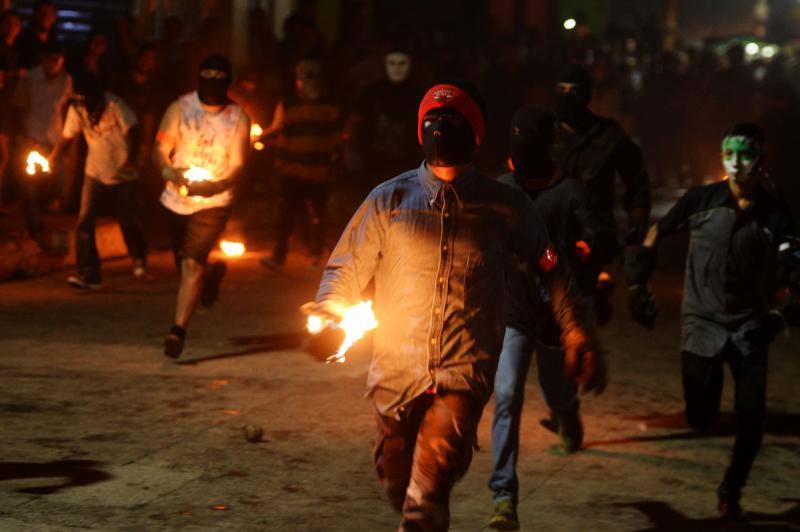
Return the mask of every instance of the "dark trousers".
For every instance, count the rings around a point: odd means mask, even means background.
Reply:
[[[181,263],[184,258],[192,259],[201,264],[206,265],[208,256],[217,244],[224,230],[231,211],[231,207],[216,207],[201,210],[189,215],[181,215],[166,209],[170,238],[175,264],[179,274],[182,270]]]
[[[434,395],[425,394],[419,397],[406,407],[400,420],[377,415],[377,431],[374,457],[377,475],[394,508],[403,513],[399,531],[447,531],[450,522],[449,499],[453,485],[466,473],[471,461],[481,409],[474,397],[466,393],[445,393]]]
[[[682,352],[682,375],[687,421],[692,428],[699,430],[711,428],[718,420],[723,383],[723,365],[727,362],[734,380],[735,390],[736,433],[731,462],[724,479],[730,487],[739,488],[745,485],[752,465],[760,447],[763,436],[766,405],[767,359],[767,348],[745,356],[729,343],[721,355],[713,358],[704,357],[688,352]]]
[[[83,182],[76,238],[76,260],[79,275],[88,282],[100,282],[100,260],[96,245],[95,234],[96,218],[102,201],[111,201],[130,256],[133,260],[146,261],[147,248],[143,233],[135,212],[135,181],[114,185],[106,185],[94,179],[86,177]]]
[[[282,264],[286,259],[289,239],[298,221],[306,222],[310,233],[309,243],[310,251],[313,256],[318,257],[322,254],[325,236],[324,229],[326,218],[329,193],[327,184],[307,181],[301,181],[295,178],[285,177],[281,184],[280,191],[280,202],[278,215],[277,242],[273,255],[275,261]]]

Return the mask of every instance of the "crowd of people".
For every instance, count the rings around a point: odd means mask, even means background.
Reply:
[[[132,261],[133,276],[146,277],[148,247],[140,216],[161,209],[180,279],[174,321],[163,342],[166,357],[181,357],[195,306],[214,304],[226,266],[208,262],[247,180],[268,182],[276,193],[275,248],[260,263],[274,271],[285,268],[291,235],[305,227],[312,266],[325,266],[317,301],[305,309],[334,323],[369,290],[382,325],[375,332],[369,391],[377,416],[375,468],[393,506],[403,514],[402,530],[447,530],[450,490],[469,467],[478,423],[491,393],[496,397],[492,431],[494,467],[489,484],[495,505],[488,524],[494,529],[517,529],[519,428],[526,374],[535,353],[543,395],[551,413],[540,424],[558,435],[564,453],[579,452],[584,439],[577,390],[602,392],[607,381],[603,352],[594,330],[613,320],[611,262],[623,261],[631,315],[645,327],[654,328],[659,312],[649,285],[660,238],[685,229],[691,238],[684,295],[681,363],[688,424],[702,431],[718,418],[723,362],[731,366],[736,388],[737,433],[731,462],[718,489],[719,509],[725,517],[741,517],[740,497],[763,436],[768,346],[791,317],[782,285],[799,286],[785,258],[799,249],[791,215],[783,199],[797,102],[787,73],[797,66],[787,57],[757,66],[745,64],[741,46],[731,45],[724,60],[706,53],[654,53],[631,37],[596,40],[584,26],[558,44],[532,34],[488,35],[485,43],[466,45],[459,31],[412,32],[379,48],[377,61],[368,35],[326,46],[312,17],[301,9],[286,19],[284,41],[262,39],[262,52],[237,73],[224,53],[205,53],[194,62],[183,41],[180,19],[167,19],[160,41],[136,45],[131,33],[114,61],[107,32],[92,32],[81,55],[72,58],[55,36],[56,11],[52,2],[42,1],[24,31],[18,14],[4,11],[0,19],[0,166],[3,197],[23,209],[29,234],[46,246],[42,209],[69,209],[70,195],[80,189],[75,249],[78,272],[67,280],[77,290],[99,289],[102,271],[95,239],[96,218],[104,205],[113,207]],[[684,179],[693,186],[656,225],[650,222],[653,184]],[[326,261],[327,228],[352,212],[331,212],[330,197],[354,191],[363,200]],[[38,168],[23,173],[21,161],[33,150],[43,155]],[[616,209],[628,216],[618,228]]]

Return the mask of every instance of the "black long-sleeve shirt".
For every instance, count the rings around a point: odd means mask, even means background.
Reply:
[[[611,229],[616,228],[613,211],[615,200],[615,178],[618,173],[624,185],[623,207],[629,215],[637,209],[642,215],[630,220],[628,231],[633,236],[630,244],[639,244],[647,229],[651,200],[649,177],[641,150],[616,121],[591,114],[590,123],[574,132],[569,130],[562,123],[557,126],[553,151],[555,159],[562,174],[579,180],[585,186],[589,207],[598,222]]]
[[[537,210],[544,220],[552,244],[567,277],[569,294],[575,302],[581,301],[586,296],[586,288],[582,278],[586,266],[576,252],[576,242],[583,240],[593,249],[596,242],[596,232],[599,228],[589,208],[583,185],[575,179],[561,178],[534,194],[525,192],[515,180],[513,172],[499,176],[498,181],[513,187],[531,198]],[[507,325],[531,335],[547,345],[559,345],[561,330],[553,315],[549,288],[543,281],[540,274],[510,256],[508,280],[509,292],[507,307]],[[583,312],[588,309],[578,309]]]
[[[740,210],[726,180],[688,190],[658,223],[659,238],[685,229],[690,231],[690,243],[686,266],[682,311],[682,350],[709,357],[718,355],[729,340],[745,355],[764,347],[752,344],[746,333],[759,326],[758,318],[768,311],[782,278],[778,247],[794,232],[790,213],[783,202],[760,186],[748,210]]]

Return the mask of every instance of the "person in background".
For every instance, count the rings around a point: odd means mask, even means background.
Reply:
[[[157,127],[156,121],[163,111],[167,104],[164,97],[164,90],[157,75],[159,65],[157,51],[153,45],[146,45],[138,51],[133,67],[124,72],[113,84],[114,90],[131,108],[138,118],[141,139],[154,139]],[[146,204],[150,206],[152,200],[157,199],[163,189],[163,182],[160,177],[153,174],[150,162],[152,158],[152,144],[146,141],[141,144],[136,164],[142,177],[142,188],[147,199]]]
[[[616,233],[616,223],[614,218],[615,194],[615,179],[618,174],[624,185],[623,207],[628,216],[628,224],[625,239],[626,257],[640,245],[647,228],[651,203],[649,178],[641,150],[615,120],[595,115],[588,107],[592,94],[592,79],[588,71],[580,65],[569,65],[560,73],[555,89],[555,108],[557,116],[556,137],[553,150],[556,162],[562,174],[577,179],[585,186],[590,209],[595,219],[606,229]],[[617,255],[616,251],[610,255],[602,258],[608,262],[598,261],[599,255],[589,260],[598,272],[597,288],[594,292],[595,308],[598,324],[603,325],[610,321],[613,309],[610,300],[613,290],[613,280],[609,274],[601,271]]]
[[[75,98],[68,110],[61,139],[48,158],[53,167],[58,165],[62,155],[71,141],[82,134],[88,146],[76,235],[76,261],[78,273],[68,278],[69,285],[78,289],[99,289],[101,281],[100,259],[95,240],[95,224],[100,204],[107,201],[112,204],[130,256],[132,260],[134,277],[141,278],[145,277],[147,245],[135,211],[136,180],[139,176],[136,166],[139,147],[141,143],[136,116],[124,101],[113,94],[106,92],[101,79],[85,72],[77,77],[74,90]]]
[[[39,64],[45,49],[55,42],[55,25],[57,21],[57,11],[54,3],[49,0],[41,0],[34,5],[32,19],[20,35],[17,41],[17,47],[19,54],[19,67],[29,69]]]
[[[281,174],[277,242],[271,256],[263,258],[261,262],[267,268],[282,269],[285,263],[289,247],[289,239],[299,220],[309,221],[311,232],[310,252],[313,266],[321,265],[325,236],[325,229],[334,158],[343,138],[343,112],[341,106],[327,94],[322,75],[322,64],[317,58],[307,58],[298,62],[295,69],[295,92],[277,104],[271,125],[263,131],[265,138],[276,134],[276,170]]]
[[[229,217],[234,197],[233,191],[240,178],[249,148],[250,120],[242,108],[230,101],[227,94],[232,79],[232,69],[228,60],[223,55],[211,54],[200,63],[196,90],[182,96],[167,108],[156,136],[155,162],[166,184],[160,202],[166,208],[175,262],[181,276],[174,321],[164,341],[164,355],[177,358],[183,351],[187,327],[198,302],[209,307],[216,301],[220,283],[226,271],[224,261],[209,265],[207,259],[222,233]],[[195,178],[193,172],[201,174]]]
[[[14,104],[21,114],[21,126],[16,145],[23,157],[31,150],[35,149],[44,155],[50,152],[60,140],[63,129],[64,120],[72,93],[73,79],[64,69],[64,49],[59,43],[53,41],[41,46],[41,63],[29,70],[20,79],[15,90]],[[34,180],[19,170],[20,187],[28,231],[32,238],[42,241],[41,208],[43,201],[59,196],[63,186],[62,171],[56,169],[50,176],[38,175]]]
[[[17,48],[16,43],[21,31],[21,23],[20,18],[17,12],[13,10],[4,10],[0,16],[0,70],[16,73],[19,67],[19,52]]]
[[[353,165],[364,172],[367,184],[371,187],[417,164],[421,155],[415,132],[414,111],[421,97],[420,91],[411,80],[412,57],[407,51],[397,48],[389,51],[384,57],[385,72],[381,80],[366,86],[359,96],[353,113],[349,115],[347,127],[348,138],[355,151],[358,163]]]

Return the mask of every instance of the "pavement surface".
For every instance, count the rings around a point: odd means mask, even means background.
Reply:
[[[298,348],[298,334],[303,324],[296,307],[313,297],[320,275],[297,256],[287,273],[277,275],[258,266],[259,251],[231,261],[217,306],[199,313],[190,328],[186,352],[177,364],[161,355],[162,338],[171,323],[177,280],[166,252],[153,255],[150,281],[133,280],[127,259],[105,262],[103,289],[81,294],[67,287],[64,273],[0,285],[0,530],[163,530],[386,531],[396,529],[399,520],[383,497],[371,467],[371,448],[374,424],[370,402],[363,397],[369,354],[364,345],[343,364],[325,365]],[[662,310],[658,330],[650,333],[629,321],[621,290],[617,290],[617,317],[601,334],[610,359],[611,383],[605,395],[583,399],[587,449],[567,458],[552,453],[555,437],[537,425],[545,413],[533,370],[529,379],[522,431],[520,516],[523,530],[607,531],[735,530],[741,527],[716,520],[715,493],[731,450],[734,418],[726,414],[714,432],[694,435],[683,422],[679,367],[680,252],[679,248],[658,273],[655,289]],[[800,530],[800,369],[798,333],[778,340],[771,352],[767,434],[742,502],[751,515],[746,530]],[[491,402],[480,425],[478,451],[469,472],[452,494],[452,531],[482,531],[492,507],[486,484],[491,466]],[[264,427],[264,441],[250,444],[241,429],[249,423]],[[731,412],[733,387],[728,377],[722,410]]]

